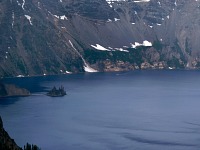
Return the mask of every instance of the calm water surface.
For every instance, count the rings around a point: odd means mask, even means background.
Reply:
[[[4,82],[16,83],[29,89],[34,95],[29,97],[0,99],[0,114],[3,118],[5,127],[12,138],[22,147],[26,142],[37,144],[44,150],[200,150],[200,71],[134,71],[136,72],[118,73],[106,73],[84,74],[56,76],[38,77],[28,78],[8,79]],[[53,98],[43,95],[55,85],[58,86],[63,85],[67,91],[68,95],[60,98]]]

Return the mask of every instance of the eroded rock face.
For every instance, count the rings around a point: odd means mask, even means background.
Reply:
[[[22,150],[15,142],[13,139],[12,140],[6,131],[5,131],[3,127],[3,123],[1,117],[0,118],[0,150]]]
[[[21,1],[23,0],[14,1],[0,0],[0,76],[6,76],[56,74],[68,72],[85,72],[84,66],[90,65],[97,70],[109,71],[110,66],[118,66],[118,62],[129,65],[126,67],[121,67],[113,70],[121,70],[121,68],[136,68],[147,62],[151,65],[144,66],[152,66],[154,63],[165,62],[165,68],[200,68],[200,42],[198,41],[200,33],[199,15],[200,11],[200,1],[190,0],[151,0],[148,2],[136,2],[128,0],[116,1],[112,2],[104,0],[43,0]],[[135,42],[142,43],[146,40],[150,42],[154,45],[136,53],[130,50],[130,49]],[[100,51],[91,46],[98,44],[111,51]],[[129,52],[122,51],[119,50],[128,50]],[[106,62],[111,62],[111,65]]]

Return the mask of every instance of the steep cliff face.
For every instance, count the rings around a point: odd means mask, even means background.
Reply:
[[[148,1],[120,0],[46,0],[41,1],[37,0],[0,0],[0,7],[0,75],[5,76],[54,74],[74,72],[82,72],[131,70],[141,68],[200,68],[200,63],[199,52],[200,42],[198,42],[200,23],[199,17],[200,11],[200,1],[194,0],[152,0]]]
[[[6,131],[5,131],[3,127],[3,123],[1,117],[0,118],[0,149],[3,150],[23,150],[19,147],[18,147],[14,140],[10,138],[10,137]]]

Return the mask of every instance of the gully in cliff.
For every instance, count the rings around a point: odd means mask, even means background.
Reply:
[[[66,95],[66,91],[65,91],[63,86],[59,87],[58,89],[54,86],[52,90],[50,90],[47,94],[47,96],[56,97],[61,97]]]

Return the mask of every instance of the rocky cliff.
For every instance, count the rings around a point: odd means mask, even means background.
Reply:
[[[15,143],[14,139],[12,139],[4,129],[3,124],[3,122],[0,116],[0,150],[41,150],[37,145],[33,145],[32,143],[32,145],[27,143],[28,144],[24,145],[24,148],[23,149],[21,148]]]
[[[198,40],[200,33],[200,22],[199,18],[200,10],[200,1],[196,0],[139,0],[137,1],[131,0],[34,0],[0,0],[0,76],[19,76],[55,74],[75,72],[115,71],[154,68],[158,69],[169,68],[167,69],[183,68],[198,69],[200,66],[200,57],[199,53],[200,43]]]
[[[6,131],[5,131],[3,127],[3,123],[1,117],[0,118],[0,150],[23,150],[19,147],[18,147],[14,140],[10,138],[10,137]]]

